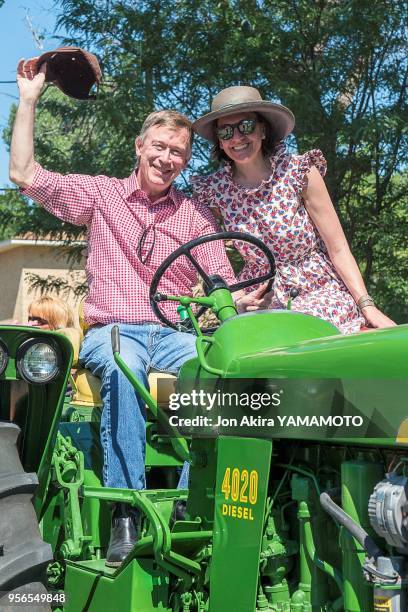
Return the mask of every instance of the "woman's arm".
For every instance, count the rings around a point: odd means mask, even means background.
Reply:
[[[303,198],[308,212],[327,248],[329,256],[336,270],[349,290],[356,303],[362,297],[368,293],[356,262],[351,252],[344,233],[323,179],[317,169],[313,166],[308,174],[308,183],[303,192]],[[362,312],[368,323],[377,328],[392,326],[396,324],[374,306],[367,306],[362,308]]]

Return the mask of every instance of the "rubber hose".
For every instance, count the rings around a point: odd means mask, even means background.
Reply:
[[[384,556],[383,552],[363,528],[359,525],[340,507],[333,501],[327,492],[323,492],[320,496],[320,503],[324,510],[329,514],[353,536],[366,551],[370,558],[376,559],[380,556]]]

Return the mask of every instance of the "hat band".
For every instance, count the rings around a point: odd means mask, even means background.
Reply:
[[[213,112],[218,112],[226,108],[233,107],[243,104],[253,103],[255,104],[260,102],[260,100],[256,101],[251,101],[237,102],[233,103],[225,104],[212,111]]]

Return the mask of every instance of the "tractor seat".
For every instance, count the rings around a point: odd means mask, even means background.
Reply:
[[[101,381],[88,370],[84,368],[78,367],[78,357],[83,336],[81,330],[74,328],[64,328],[57,331],[67,337],[71,342],[74,351],[72,367],[77,369],[71,374],[71,380],[73,389],[71,405],[95,407],[102,407],[102,402],[100,394]],[[175,385],[176,377],[166,373],[150,370],[148,377],[148,381],[150,389],[150,393],[155,401],[160,407],[165,408],[168,406],[170,394],[175,391]]]

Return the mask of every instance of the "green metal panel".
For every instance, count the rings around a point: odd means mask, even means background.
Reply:
[[[226,384],[231,391],[234,379],[278,379],[283,391],[283,400],[270,416],[282,417],[318,415],[324,417],[335,414],[363,417],[363,428],[348,428],[334,432],[339,443],[389,447],[395,445],[396,438],[400,437],[399,446],[406,446],[408,438],[403,432],[408,430],[406,415],[408,344],[408,325],[343,336],[332,333],[330,324],[309,316],[287,311],[269,313],[252,313],[227,320],[213,336],[214,341],[206,353],[207,363],[224,371],[223,377],[219,378],[217,388],[222,392]],[[328,427],[280,426],[280,421],[276,418],[275,427],[253,432],[259,437],[323,440],[329,437]],[[192,361],[181,373],[180,388],[196,375],[202,380],[207,379],[196,360],[194,373]],[[229,431],[233,435],[243,435],[242,431]]]
[[[210,573],[211,588],[210,593],[210,612],[248,612],[255,610],[258,582],[260,553],[264,524],[264,516],[270,468],[272,445],[270,441],[234,438],[219,438],[218,443],[218,453],[215,498],[215,509],[213,551]]]
[[[145,466],[181,466],[183,463],[175,452],[168,435],[166,432],[160,432],[157,422],[152,422],[146,421],[146,439],[145,462]]]
[[[133,561],[121,571],[108,568],[104,565],[104,560],[76,563],[68,562],[65,585],[65,591],[68,595],[68,600],[63,612],[78,612],[83,609],[89,612],[151,612],[155,610],[172,610],[168,605],[168,590],[169,580],[167,572],[157,567],[152,559],[139,559]]]
[[[46,488],[48,483],[51,460],[60,417],[64,403],[66,387],[71,367],[73,351],[71,343],[68,338],[57,332],[41,330],[32,327],[14,326],[0,326],[0,337],[6,345],[9,356],[9,361],[5,372],[0,376],[0,380],[15,380],[19,378],[16,368],[16,359],[18,350],[22,343],[29,339],[34,338],[40,341],[44,339],[51,339],[59,347],[61,359],[60,371],[57,377],[48,384],[40,385],[28,385],[28,398],[24,406],[24,414],[15,420],[22,429],[21,452],[22,462],[25,470],[38,472],[39,486],[36,492],[34,504],[38,515],[42,514],[47,493]]]
[[[190,518],[200,517],[203,529],[212,529],[214,517],[214,485],[216,477],[217,463],[217,441],[214,439],[210,440],[200,439],[193,439],[191,446],[191,457],[190,478],[187,505],[187,512]]]
[[[213,336],[215,341],[207,353],[207,360],[209,364],[222,369],[231,377],[256,377],[260,378],[271,376],[271,371],[280,376],[333,378],[337,377],[376,378],[405,378],[407,372],[408,342],[408,324],[395,327],[348,335],[340,335],[332,325],[315,317],[288,311],[261,311],[232,318],[223,323]]]
[[[383,477],[383,469],[381,464],[364,461],[348,461],[343,463],[341,467],[342,481],[342,507],[346,513],[372,535],[373,533],[368,518],[368,500],[376,485]],[[358,543],[345,529],[341,527],[340,539],[343,558],[344,600],[344,612],[370,612],[373,608],[373,590],[363,576],[362,566],[365,560],[366,553]]]

